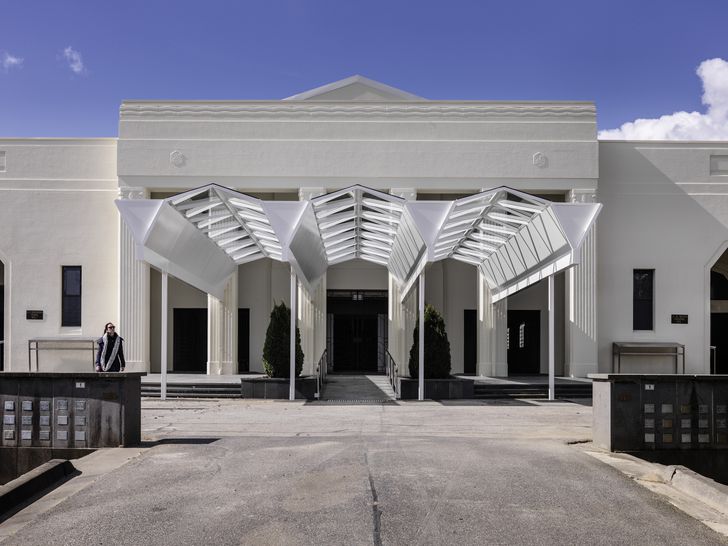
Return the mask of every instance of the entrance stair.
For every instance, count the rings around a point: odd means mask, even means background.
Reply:
[[[371,404],[394,403],[395,399],[395,394],[386,375],[369,374],[365,375],[341,374],[328,374],[319,404]]]
[[[500,381],[496,382],[474,381],[474,399],[548,399],[548,382],[539,378],[534,380]],[[559,378],[555,383],[555,396],[559,399],[577,399],[592,398],[592,385],[590,381],[569,380]]]
[[[174,398],[241,398],[241,385],[232,383],[171,383],[167,382],[167,397]],[[161,391],[161,383],[142,383],[141,388],[141,396],[146,397],[154,397],[159,398]]]

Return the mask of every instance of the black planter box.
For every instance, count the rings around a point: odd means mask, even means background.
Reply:
[[[257,378],[242,378],[241,381],[242,398],[273,399],[285,400],[289,399],[290,380],[287,378],[271,378],[265,376]],[[295,399],[315,400],[317,381],[316,377],[308,376],[295,378]]]
[[[437,400],[458,399],[468,399],[473,398],[473,380],[454,377],[444,379],[425,379],[425,390],[424,397],[427,399]],[[400,378],[400,399],[418,399],[418,379],[404,378]]]

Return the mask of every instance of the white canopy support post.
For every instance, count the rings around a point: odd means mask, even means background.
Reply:
[[[425,306],[424,302],[425,284],[424,271],[419,274],[418,302],[419,320],[418,358],[418,400],[424,400],[424,322],[424,310]]]
[[[167,365],[168,353],[167,349],[168,343],[168,272],[162,272],[162,278],[161,317],[161,355],[160,360],[161,382],[161,389],[160,396],[161,400],[166,400],[167,386]]]
[[[295,381],[296,359],[296,325],[297,303],[297,278],[293,268],[291,268],[290,289],[290,305],[291,311],[290,334],[290,373],[289,400],[295,400]]]
[[[555,337],[554,332],[554,275],[549,275],[548,278],[548,362],[549,384],[549,400],[555,400],[555,345],[554,341]]]

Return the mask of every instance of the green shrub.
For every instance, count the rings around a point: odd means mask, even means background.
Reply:
[[[290,377],[290,329],[291,311],[282,301],[279,305],[274,306],[270,316],[270,322],[267,329],[263,352],[263,358],[264,370],[269,377],[284,378]],[[296,338],[295,349],[296,353],[295,376],[299,376],[303,367],[304,355],[301,346],[300,329],[296,327]]]
[[[444,320],[437,310],[429,304],[425,306],[424,326],[425,330],[424,341],[424,378],[429,379],[446,378],[450,377],[451,363],[450,346],[445,328]],[[414,379],[418,378],[419,360],[419,320],[414,328],[413,343],[410,351],[409,366],[410,376]]]

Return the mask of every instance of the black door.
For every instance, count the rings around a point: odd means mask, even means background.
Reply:
[[[377,323],[377,315],[364,315],[334,314],[334,372],[343,372],[376,373],[378,368],[377,353],[378,334]]]
[[[245,373],[249,372],[250,354],[249,344],[250,338],[250,311],[247,307],[243,309],[238,309],[238,373]]]
[[[476,374],[477,350],[477,310],[473,309],[464,309],[464,326],[463,330],[464,334],[464,374]]]
[[[180,373],[206,373],[207,367],[207,309],[191,309],[175,308],[173,316],[174,323],[173,334],[173,371]]]
[[[711,313],[711,340],[710,345],[715,347],[715,373],[720,374],[728,374],[728,313]]]
[[[509,375],[518,374],[526,374],[535,375],[540,374],[540,310],[516,311],[508,310],[508,345],[507,356]]]

